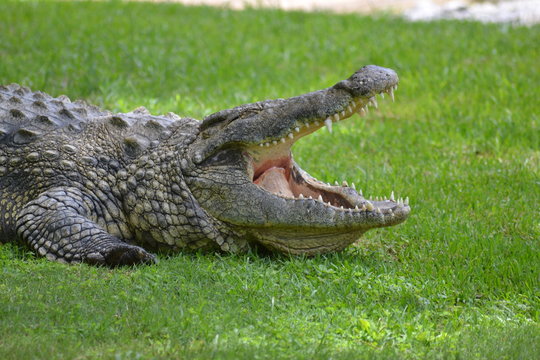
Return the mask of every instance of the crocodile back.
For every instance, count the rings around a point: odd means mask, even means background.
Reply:
[[[68,186],[75,187],[102,197],[119,204],[120,191],[118,185],[139,168],[153,166],[152,171],[159,172],[176,164],[160,164],[164,161],[164,154],[173,154],[174,160],[182,156],[184,150],[197,136],[200,122],[189,118],[182,118],[172,113],[155,117],[142,107],[128,113],[114,114],[82,101],[72,101],[64,95],[54,98],[42,92],[35,92],[15,84],[6,86],[0,86],[0,239],[13,235],[15,216],[22,206],[42,192],[53,187]]]

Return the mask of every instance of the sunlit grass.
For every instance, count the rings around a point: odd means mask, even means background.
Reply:
[[[210,113],[246,102],[296,95],[332,85],[367,63],[395,68],[401,80],[394,104],[387,98],[365,118],[355,117],[334,127],[333,135],[321,130],[294,145],[295,160],[316,177],[328,181],[354,180],[366,195],[389,195],[391,190],[411,199],[413,211],[409,220],[399,227],[368,232],[361,243],[342,253],[310,259],[249,255],[184,254],[162,259],[157,266],[112,270],[83,266],[66,266],[35,258],[23,248],[12,245],[0,246],[0,358],[231,358],[366,358],[445,358],[530,359],[540,352],[539,306],[540,156],[539,86],[540,29],[454,22],[408,23],[395,19],[247,10],[242,12],[207,8],[188,8],[173,4],[1,2],[0,7],[0,83],[16,82],[57,95],[83,98],[110,110],[125,111],[144,105],[155,113],[174,112],[199,119]]]

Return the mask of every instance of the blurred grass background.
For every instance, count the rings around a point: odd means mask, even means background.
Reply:
[[[112,270],[83,266],[66,266],[35,258],[24,249],[13,245],[0,246],[0,358],[94,358],[127,359],[152,358],[335,358],[368,359],[377,358],[534,359],[540,351],[539,305],[540,173],[539,89],[540,27],[518,27],[450,21],[412,24],[396,18],[257,10],[234,11],[222,9],[164,4],[109,2],[28,2],[0,2],[0,83],[16,82],[47,93],[85,99],[109,110],[128,111],[142,105],[157,113],[169,112],[199,118],[225,108],[269,98],[288,97],[330,86],[366,64],[375,64],[396,69],[401,79],[395,102],[379,100],[379,109],[335,126],[333,135],[323,130],[299,141],[293,148],[296,161],[314,176],[325,181],[353,180],[368,196],[396,194],[410,197],[413,211],[409,220],[401,226],[368,232],[361,243],[341,253],[313,258],[263,257],[252,255],[181,254],[163,259],[157,266]]]

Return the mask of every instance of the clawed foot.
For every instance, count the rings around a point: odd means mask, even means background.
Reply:
[[[88,254],[85,260],[86,263],[94,265],[102,265],[111,267],[124,266],[129,266],[141,264],[153,264],[157,262],[157,259],[155,255],[149,253],[141,247],[125,244],[114,248],[105,253],[94,253]]]

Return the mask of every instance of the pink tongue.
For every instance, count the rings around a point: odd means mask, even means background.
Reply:
[[[293,198],[294,196],[291,190],[287,179],[285,175],[285,169],[277,167],[272,167],[263,173],[254,183],[270,192],[283,196]]]

